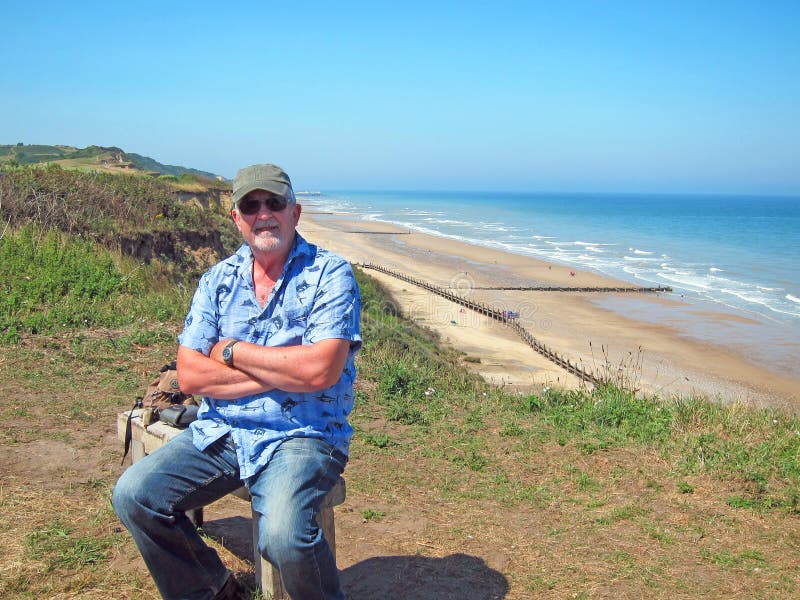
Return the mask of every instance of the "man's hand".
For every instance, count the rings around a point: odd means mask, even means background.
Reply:
[[[217,342],[212,348],[208,356],[182,346],[178,350],[178,369],[181,388],[185,393],[198,394],[220,399],[235,399],[277,388],[285,391],[296,392],[307,392],[325,389],[333,385],[340,379],[350,347],[350,340],[333,338],[319,341],[313,344],[282,347],[267,347],[242,341],[238,342],[234,349],[234,366],[225,365],[222,359],[222,351],[232,339],[226,338]]]
[[[224,400],[233,400],[273,389],[274,386],[258,380],[243,372],[225,365],[221,358],[221,350],[225,347],[218,344],[219,348],[216,353],[217,359],[205,355],[193,349],[183,346],[179,346],[177,354],[177,369],[180,389],[185,393],[199,395]]]
[[[293,392],[307,392],[325,389],[333,385],[339,380],[346,361],[350,346],[350,340],[331,338],[308,345],[269,347],[242,341],[235,345],[233,365],[227,368],[245,373],[254,380],[270,385],[270,387]],[[211,348],[210,356],[215,362],[224,364],[221,352],[232,339],[222,339]]]

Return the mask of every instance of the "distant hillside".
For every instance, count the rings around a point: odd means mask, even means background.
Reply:
[[[0,145],[0,167],[5,163],[15,163],[21,165],[44,163],[55,163],[65,168],[75,168],[81,170],[137,171],[156,176],[172,176],[176,178],[188,177],[214,181],[226,181],[222,177],[212,173],[174,165],[165,165],[151,158],[134,153],[128,153],[117,147],[104,147],[92,145],[82,149],[64,145],[36,145],[19,143],[14,145]]]

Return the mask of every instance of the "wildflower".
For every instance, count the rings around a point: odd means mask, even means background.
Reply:
[[[429,396],[433,394],[435,391],[435,389],[431,387],[428,387],[425,392],[425,396]]]

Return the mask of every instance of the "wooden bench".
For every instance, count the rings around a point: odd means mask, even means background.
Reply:
[[[154,422],[145,428],[141,416],[141,409],[131,410],[118,414],[117,425],[118,438],[124,442],[129,415],[132,411],[131,424],[132,437],[130,451],[132,462],[136,462],[165,444],[171,439],[183,431],[159,421]],[[284,591],[279,572],[261,556],[258,550],[258,516],[251,508],[253,549],[256,582],[260,587],[265,598],[275,600],[288,600],[288,596]],[[345,480],[340,477],[338,482],[324,499],[317,521],[323,532],[335,559],[336,550],[335,537],[334,507],[343,503],[346,496]],[[250,502],[250,494],[244,486],[232,492],[238,497]],[[202,524],[203,514],[201,508],[188,515],[198,526]]]

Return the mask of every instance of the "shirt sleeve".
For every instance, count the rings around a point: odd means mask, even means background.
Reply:
[[[208,286],[208,275],[206,274],[201,279],[193,297],[191,305],[184,324],[184,328],[178,337],[179,344],[207,355],[213,346],[219,339],[219,315]]]
[[[352,351],[360,349],[362,339],[360,335],[360,321],[361,301],[359,289],[350,265],[346,261],[340,260],[331,265],[322,273],[316,292],[313,306],[307,316],[307,326],[303,336],[303,342],[309,344],[325,339],[346,339],[352,342]]]

